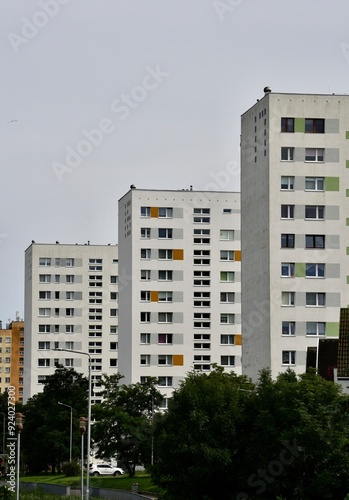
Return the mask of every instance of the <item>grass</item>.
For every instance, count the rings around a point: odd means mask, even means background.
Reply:
[[[125,475],[116,477],[103,476],[96,477],[90,476],[90,486],[112,489],[117,489],[127,491],[132,491],[132,486],[134,483],[138,483],[138,492],[148,493],[156,495],[160,493],[160,489],[152,484],[150,475],[141,472],[137,472],[135,477],[129,477],[126,473]],[[55,474],[45,474],[47,475],[35,476],[24,476],[20,478],[20,482],[30,482],[55,484],[67,486],[81,486],[81,476],[68,477],[63,475]]]

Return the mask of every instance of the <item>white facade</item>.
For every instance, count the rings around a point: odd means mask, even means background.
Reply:
[[[260,369],[271,368],[273,377],[290,367],[302,374],[306,368],[308,347],[317,347],[318,337],[338,337],[340,308],[348,306],[348,220],[349,96],[281,94],[267,92],[263,98],[242,115],[241,158],[242,304],[243,354],[243,372],[256,380]]]
[[[47,376],[53,374],[57,363],[88,375],[88,355],[53,350],[56,348],[71,349],[88,353],[91,358],[92,385],[96,384],[103,373],[112,374],[118,371],[118,248],[114,245],[96,245],[38,244],[33,242],[25,251],[25,340],[24,401],[35,394],[42,391],[42,384]],[[96,388],[91,401],[96,402],[100,399]]]
[[[119,200],[119,244],[120,272],[119,280],[120,308],[119,327],[120,373],[125,376],[125,383],[137,383],[150,376],[159,378],[159,388],[167,399],[187,373],[194,369],[211,370],[213,362],[241,374],[241,358],[240,267],[240,193],[194,191],[188,190],[145,190],[133,188]]]

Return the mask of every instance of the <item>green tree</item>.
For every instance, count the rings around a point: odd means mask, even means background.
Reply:
[[[111,376],[104,375],[101,383],[104,388],[102,392],[103,403],[94,405],[93,412],[94,423],[92,430],[94,440],[98,447],[98,457],[105,459],[118,456],[130,475],[134,477],[136,465],[150,463],[152,444],[152,426],[154,413],[162,399],[161,393],[156,388],[156,378],[149,378],[144,384],[138,383],[129,385],[119,384],[122,377],[119,373]]]
[[[21,443],[27,465],[31,473],[38,473],[49,468],[54,472],[61,463],[69,459],[70,435],[70,409],[57,403],[60,402],[72,406],[73,426],[72,457],[80,457],[80,448],[81,450],[78,417],[87,415],[88,379],[71,368],[58,367],[52,375],[48,377],[44,384],[43,392],[35,395],[27,401],[22,410],[25,417]]]
[[[155,453],[156,461],[153,471],[153,481],[167,491],[166,498],[173,500],[226,499],[236,500],[290,498],[297,500],[334,499],[344,498],[349,490],[349,443],[348,438],[349,420],[348,416],[349,398],[341,393],[338,386],[321,378],[313,372],[298,376],[290,370],[272,380],[269,371],[263,371],[257,384],[253,384],[243,377],[225,373],[219,367],[208,374],[191,373],[176,391],[167,413],[158,421],[155,433]]]

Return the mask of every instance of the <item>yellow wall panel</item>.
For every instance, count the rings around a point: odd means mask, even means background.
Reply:
[[[241,252],[240,250],[236,250],[235,249],[234,254],[235,261],[241,261]]]
[[[184,364],[184,362],[183,355],[173,355],[173,365],[176,366],[183,366]]]
[[[150,212],[152,218],[158,218],[158,207],[151,207]]]
[[[158,291],[151,291],[151,302],[158,302]]]
[[[182,249],[173,249],[173,260],[183,260],[184,258],[184,250]]]
[[[235,335],[235,345],[242,345],[242,336],[240,333],[239,335]]]

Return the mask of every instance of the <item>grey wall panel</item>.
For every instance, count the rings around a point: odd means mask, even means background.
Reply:
[[[183,218],[183,208],[179,207],[174,207],[173,210],[173,218]]]
[[[304,148],[303,148],[298,147],[294,148],[294,161],[304,162],[305,154]]]
[[[325,133],[339,133],[339,119],[330,119],[326,118],[325,121]]]
[[[173,302],[183,302],[183,291],[174,291],[173,294]],[[183,277],[183,274],[182,275]]]
[[[325,277],[328,278],[340,278],[340,264],[334,263],[327,263],[329,264],[325,264]]]
[[[83,282],[82,277],[83,279],[82,275],[75,275],[74,278],[74,282],[80,284]]]
[[[337,206],[332,206],[326,205],[325,208],[325,219],[328,220],[339,220],[340,218],[340,208],[337,204]]]
[[[74,332],[80,334],[82,333],[82,325],[74,325]]]
[[[183,239],[183,228],[174,228],[173,231],[173,239]]]
[[[340,307],[340,293],[334,293],[328,292],[330,293],[326,293],[326,307]]]
[[[82,267],[83,259],[81,258],[74,258],[74,267]]]
[[[325,151],[325,162],[328,163],[338,163],[339,161],[339,149],[337,148],[326,148]]]
[[[340,247],[340,235],[326,235],[325,244],[327,249],[339,249]]]
[[[294,218],[297,219],[304,219],[305,210],[304,205],[295,205],[294,214]]]
[[[182,345],[183,343],[183,334],[178,333],[174,333],[176,334],[173,334],[173,344],[176,345]]]
[[[183,313],[181,312],[174,312],[173,315],[173,323],[183,323]]]
[[[77,300],[82,300],[82,292],[80,291],[75,291],[74,294],[74,299]]]
[[[174,270],[173,273],[173,281],[183,281],[183,270]]]

